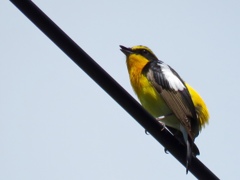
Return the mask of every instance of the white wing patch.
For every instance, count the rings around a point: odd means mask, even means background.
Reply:
[[[179,90],[181,91],[185,89],[185,86],[184,85],[178,77],[174,74],[173,73],[167,64],[163,63],[159,63],[160,67],[161,65],[162,72],[164,75],[167,81],[169,82],[170,88],[176,91],[180,91]]]

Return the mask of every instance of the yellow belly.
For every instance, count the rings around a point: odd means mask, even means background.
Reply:
[[[157,117],[165,115],[171,113],[171,111],[165,103],[161,96],[159,94],[148,81],[146,77],[142,75],[141,79],[140,77],[140,83],[139,81],[141,87],[135,87],[134,89],[142,105],[149,113],[155,117]]]
[[[131,80],[131,83],[134,90],[137,95],[139,100],[144,108],[153,116],[156,118],[159,117],[168,115],[172,113],[172,112],[166,104],[165,102],[160,95],[150,83],[144,75],[141,75],[138,80],[138,82],[134,82],[134,80]],[[175,128],[180,130],[180,124],[178,120],[175,115],[170,115],[172,116],[168,116],[161,120],[165,125]]]

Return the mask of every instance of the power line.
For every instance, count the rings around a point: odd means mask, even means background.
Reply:
[[[185,166],[186,162],[186,147],[182,145],[166,130],[162,130],[163,126],[154,119],[149,113],[145,111],[139,103],[134,99],[103,69],[85,52],[46,15],[30,0],[9,0],[27,17],[50,39],[83,70],[103,89],[120,105],[140,124],[160,143],[182,164]],[[191,165],[189,170],[196,178],[201,179],[220,179],[214,174],[202,163],[197,158],[193,157]]]

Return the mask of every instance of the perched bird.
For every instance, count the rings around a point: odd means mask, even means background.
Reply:
[[[126,61],[131,84],[139,100],[144,108],[160,122],[170,129],[174,130],[179,133],[187,148],[186,173],[191,162],[192,154],[192,149],[194,146],[194,141],[203,127],[208,123],[209,115],[208,110],[203,100],[200,96],[191,86],[184,82],[174,69],[157,58],[155,54],[147,47],[141,45],[128,48],[120,45],[122,51],[126,56]],[[200,153],[195,145],[195,156]]]

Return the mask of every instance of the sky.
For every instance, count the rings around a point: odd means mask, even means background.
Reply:
[[[110,180],[183,179],[196,179],[191,173],[185,175],[185,168],[172,155],[164,153],[164,148],[150,135],[146,135],[143,128],[74,63],[31,22],[9,1],[0,1],[1,40],[0,45],[1,52],[0,57],[0,179],[9,180],[42,180],[89,179]],[[204,1],[178,0],[169,1],[155,0],[146,1],[140,0],[93,1],[76,1],[36,0],[35,3],[64,31],[119,83],[127,91],[136,98],[130,85],[124,55],[119,49],[119,45],[130,47],[136,45],[145,45],[152,49],[157,57],[175,69],[185,81],[192,85],[201,95],[207,104],[210,114],[209,125],[205,127],[195,141],[200,150],[201,154],[198,158],[221,179],[239,179],[240,146],[238,142],[240,121],[238,116],[240,96],[240,78],[239,74],[240,60],[240,25],[239,21],[240,11],[240,2],[236,0],[225,1],[221,0]]]

